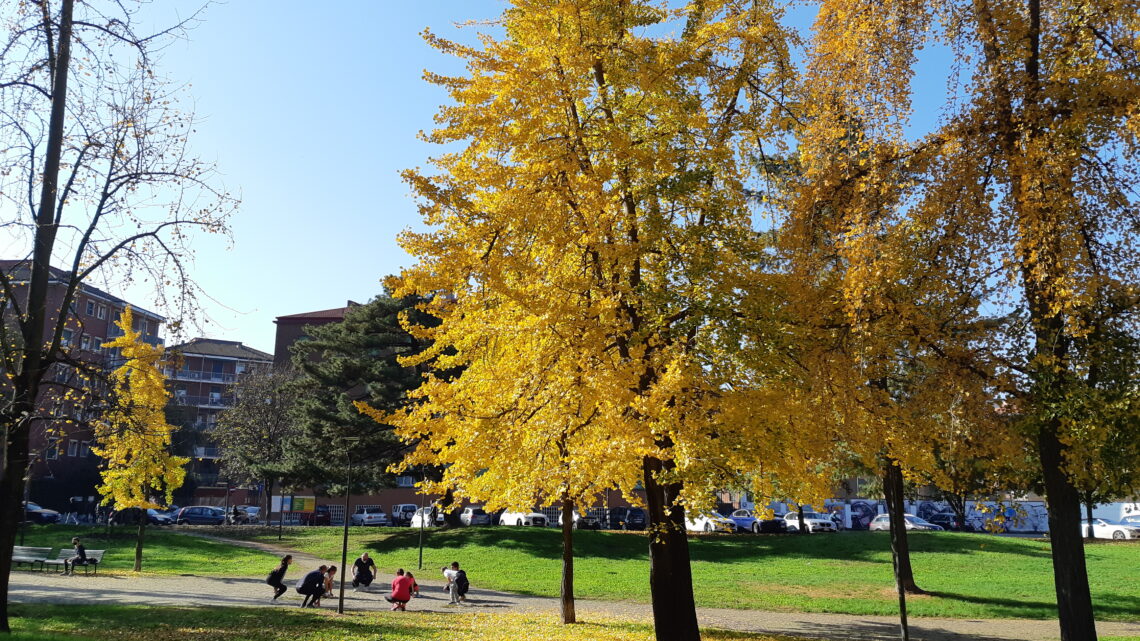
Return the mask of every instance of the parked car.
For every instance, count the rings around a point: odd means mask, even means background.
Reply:
[[[174,521],[170,515],[161,510],[151,508],[146,510],[149,524],[158,525],[171,525]]]
[[[803,511],[803,517],[804,523],[808,533],[827,532],[837,532],[838,529],[832,520],[829,515],[824,515],[811,511]],[[789,511],[783,517],[788,532],[797,532],[799,529],[799,511]]]
[[[634,507],[614,507],[608,509],[603,525],[606,529],[623,530],[642,530],[646,528],[647,524],[647,515],[643,509]]]
[[[34,523],[41,524],[49,524],[59,522],[61,516],[59,512],[54,510],[44,508],[33,502],[29,501],[24,503],[25,515],[25,519]]]
[[[954,512],[944,512],[934,514],[927,519],[929,522],[939,526],[948,531],[974,531],[974,527],[969,522],[963,522]]]
[[[486,525],[490,525],[490,515],[480,506],[465,506],[459,517],[460,521],[466,526]]]
[[[942,527],[911,514],[904,514],[905,524],[905,530],[928,531],[943,531]],[[889,531],[890,527],[890,514],[879,514],[872,521],[869,527],[870,531]]]
[[[115,525],[138,525],[144,520],[149,523],[152,522],[150,518],[149,511],[141,508],[133,507],[128,507],[112,511],[109,517],[110,524]]]
[[[332,524],[331,511],[328,505],[317,505],[313,512],[303,512],[299,513],[299,517],[301,525],[316,526],[327,526]]]
[[[702,515],[691,516],[686,519],[686,530],[693,532],[724,532],[731,533],[736,531],[737,527],[736,523],[732,520],[719,514],[700,514]]]
[[[779,518],[763,519],[757,519],[749,509],[739,509],[731,513],[729,517],[735,524],[738,532],[765,533],[787,533],[787,524],[785,520]]]
[[[388,515],[380,506],[358,506],[350,518],[350,524],[354,526],[388,526],[390,522]]]
[[[425,506],[417,509],[411,518],[409,525],[413,528],[442,526],[445,522],[443,514],[433,506]]]
[[[390,519],[393,526],[409,526],[413,515],[420,507],[415,504],[396,504],[391,506]]]
[[[219,507],[209,506],[188,506],[180,509],[174,519],[176,524],[207,525],[222,525],[225,521],[225,514],[223,509]]]
[[[584,529],[601,530],[601,523],[599,519],[593,516],[587,515],[582,515],[576,510],[573,511],[573,527],[576,529]],[[563,518],[560,511],[558,522],[560,528],[563,524]]]
[[[528,512],[516,512],[508,510],[504,512],[500,517],[499,525],[544,527],[548,525],[547,517],[539,511],[535,510]]]
[[[1120,519],[1120,523],[1127,526],[1132,527],[1140,527],[1140,514],[1131,514],[1133,515],[1126,516]]]
[[[1109,538],[1118,540],[1133,539],[1140,539],[1140,527],[1127,525],[1119,522],[1115,522],[1105,519],[1093,518],[1092,520],[1082,520],[1082,535],[1088,538],[1090,525],[1091,524],[1093,534],[1098,538]]]

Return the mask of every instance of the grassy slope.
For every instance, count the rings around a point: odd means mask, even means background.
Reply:
[[[897,612],[887,538],[880,533],[848,532],[837,535],[799,536],[730,536],[694,537],[690,542],[697,603],[701,606],[890,615]],[[1048,542],[974,534],[914,533],[910,539],[917,582],[933,594],[909,599],[912,615],[969,618],[1055,618],[1055,602]],[[550,529],[476,528],[427,534],[422,577],[436,577],[439,567],[455,559],[464,564],[475,587],[549,596],[558,595],[560,575],[560,532]],[[648,563],[645,537],[633,533],[581,532],[576,537],[575,585],[577,597],[648,601]],[[1135,579],[1140,560],[1140,545],[1133,543],[1096,543],[1086,549],[1097,617],[1107,620],[1135,620],[1140,609],[1140,586]],[[355,527],[350,533],[350,557],[368,549],[384,572],[392,572],[397,566],[416,568],[418,556],[418,532],[405,529],[367,530]],[[283,544],[329,558],[339,557],[341,530],[334,528],[286,528]],[[276,535],[263,534],[260,539],[276,542]]]
[[[189,638],[216,641],[375,641],[460,641],[471,639],[490,641],[515,641],[540,638],[544,641],[652,641],[653,633],[648,625],[605,621],[569,626],[559,625],[556,616],[472,613],[468,610],[461,615],[419,612],[350,612],[340,616],[329,610],[304,610],[297,608],[189,608],[122,606],[30,606],[12,605],[14,633],[10,641],[90,641],[101,640],[144,641],[181,641]],[[712,641],[778,641],[774,636],[707,630],[701,636]]]
[[[148,527],[144,538],[143,572],[162,574],[192,574],[208,576],[248,576],[265,575],[276,564],[277,556],[266,553],[179,533],[169,528]],[[116,526],[108,537],[105,528],[50,525],[29,527],[25,535],[24,545],[38,547],[69,548],[72,536],[79,536],[87,549],[107,549],[99,570],[100,574],[130,571],[133,567],[137,529]]]

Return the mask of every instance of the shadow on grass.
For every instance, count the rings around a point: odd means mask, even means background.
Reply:
[[[995,616],[1010,618],[1042,619],[1041,611],[1049,612],[1048,618],[1055,616],[1056,600],[1040,601],[977,596],[958,593],[931,591],[930,596],[969,603],[989,606]],[[1140,598],[1136,597],[1111,594],[1094,594],[1094,610],[1099,618],[1115,620],[1126,620],[1135,616],[1140,610]]]

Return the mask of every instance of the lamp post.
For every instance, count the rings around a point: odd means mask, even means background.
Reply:
[[[348,540],[350,499],[351,493],[352,447],[361,439],[357,438],[346,438],[347,479],[346,480],[343,536],[342,543],[342,559],[340,575],[338,614],[343,614],[344,610],[345,576],[347,573],[347,548]]]
[[[420,489],[421,497],[420,517],[421,523],[419,537],[419,553],[418,570],[422,570],[423,566],[423,551],[425,523],[427,516],[425,509],[426,496],[423,484],[426,480],[426,475],[421,465],[421,485]]]

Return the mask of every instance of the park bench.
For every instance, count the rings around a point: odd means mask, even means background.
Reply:
[[[34,570],[38,563],[40,570],[43,570],[44,564],[48,559],[52,548],[19,546],[13,546],[12,557],[13,566],[17,567],[21,564],[29,564]]]
[[[94,574],[97,574],[97,570],[106,550],[86,550],[86,563],[80,566],[84,568],[85,575],[87,575],[89,568],[94,570]],[[63,548],[59,553],[55,559],[46,559],[43,565],[63,566],[66,561],[74,556],[74,549],[68,548]]]

